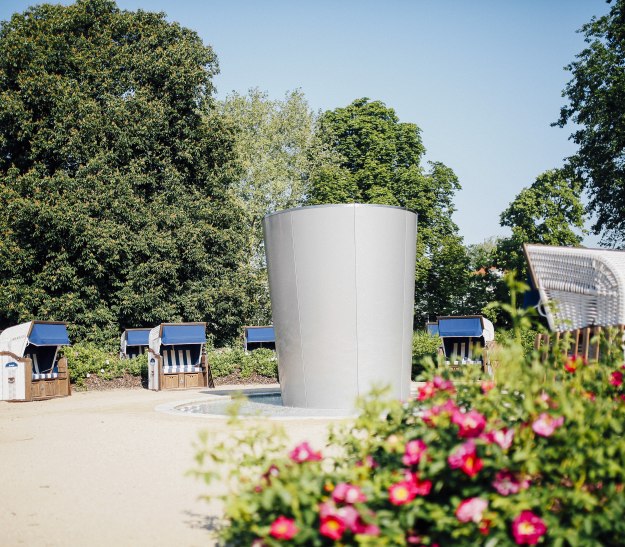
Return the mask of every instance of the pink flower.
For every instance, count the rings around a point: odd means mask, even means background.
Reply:
[[[296,446],[289,454],[290,458],[297,463],[301,463],[311,461],[320,461],[322,458],[320,451],[315,452],[311,447],[308,442],[303,442]]]
[[[356,467],[368,467],[372,469],[378,467],[377,463],[372,456],[368,455],[366,455],[364,459],[365,460],[360,460],[355,463]]]
[[[457,409],[452,416],[452,422],[459,427],[458,435],[462,438],[473,438],[479,436],[485,428],[486,420],[482,414],[474,410],[464,413]]]
[[[587,363],[583,356],[574,355],[567,358],[566,363],[565,361],[564,367],[567,372],[574,373],[578,368]]]
[[[435,395],[436,391],[435,387],[433,382],[427,382],[418,388],[417,401],[423,401],[433,397]]]
[[[422,416],[423,421],[430,427],[434,426],[433,418],[440,415],[443,416],[447,415],[450,416],[459,409],[458,408],[453,400],[449,399],[444,403],[439,405],[435,405],[430,408],[423,411]]]
[[[615,371],[611,373],[610,383],[612,386],[619,387],[623,384],[623,373],[619,371]]]
[[[456,510],[455,515],[460,522],[466,523],[471,521],[477,523],[481,522],[483,513],[488,506],[488,502],[482,498],[474,497],[462,501]]]
[[[514,474],[508,470],[505,469],[498,472],[492,484],[496,491],[501,495],[506,496],[517,493],[522,490],[527,489],[530,483],[526,480],[518,480]]]
[[[392,504],[397,506],[406,504],[413,500],[416,496],[416,492],[413,483],[408,481],[401,481],[391,485],[388,490],[389,492],[389,499]]]
[[[320,534],[335,541],[341,538],[346,529],[345,523],[337,514],[328,515],[321,518],[319,530]]]
[[[429,494],[431,490],[432,486],[432,481],[425,479],[421,480],[418,473],[413,473],[408,470],[405,474],[405,480],[412,483],[414,491],[417,496],[425,496]]]
[[[556,428],[560,427],[564,422],[564,417],[555,418],[550,415],[546,413],[542,413],[532,424],[532,428],[535,433],[541,436],[547,437],[551,436],[554,432]]]
[[[446,391],[452,393],[456,392],[453,383],[449,380],[445,380],[439,376],[435,376],[433,379],[433,383],[435,388],[442,391]]]
[[[506,428],[502,428],[501,430],[492,430],[487,433],[482,437],[488,442],[497,444],[503,450],[509,449],[512,443],[514,436],[514,430]]]
[[[470,477],[474,477],[483,467],[483,463],[481,459],[477,457],[475,443],[471,440],[461,445],[448,456],[448,463],[452,469],[460,469]]]
[[[343,502],[348,504],[352,504],[366,501],[366,497],[359,487],[357,486],[346,483],[339,483],[332,492],[332,499],[337,502]]]
[[[407,466],[414,465],[418,464],[427,448],[426,444],[421,440],[412,440],[406,443],[404,456],[402,458],[402,462]]]
[[[516,543],[520,545],[522,544],[533,545],[537,544],[539,540],[547,531],[547,527],[542,519],[530,511],[525,510],[520,513],[514,520],[512,524],[512,532]]]
[[[369,523],[365,523],[360,517],[356,522],[355,526],[352,529],[353,533],[359,535],[364,535],[376,537],[380,535],[380,530],[378,526],[374,524]]]
[[[486,380],[481,383],[481,389],[484,394],[488,393],[490,391],[495,388],[496,385],[494,381],[490,380]]]
[[[276,519],[275,519],[271,525],[269,533],[273,538],[284,540],[290,540],[297,534],[298,530],[294,520],[284,516],[280,516]]]

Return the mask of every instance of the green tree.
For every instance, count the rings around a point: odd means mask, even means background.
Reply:
[[[240,264],[245,240],[241,234],[242,214],[227,192],[229,183],[236,171],[233,161],[233,129],[211,113],[212,78],[218,71],[216,55],[191,31],[166,20],[163,13],[121,11],[111,0],[80,0],[69,6],[42,4],[0,24],[0,326],[31,318],[67,320],[74,325],[74,335],[94,339],[112,336],[122,326],[152,325],[163,321],[205,320],[218,341],[235,336],[246,315],[250,288]]]
[[[427,170],[421,165],[425,151],[417,124],[400,122],[394,110],[383,103],[362,98],[345,107],[321,114],[318,123],[318,132],[322,143],[338,154],[338,161],[314,172],[311,178],[309,204],[357,202],[384,204],[405,207],[418,213],[415,322],[420,326],[427,318],[440,314],[457,312],[460,300],[464,293],[467,276],[467,257],[452,216],[454,211],[453,198],[460,187],[457,177],[450,168],[439,162],[430,163]]]
[[[565,170],[553,169],[540,174],[531,186],[522,190],[504,211],[500,214],[500,225],[511,228],[512,236],[500,239],[497,246],[497,265],[504,270],[516,270],[519,274],[519,278],[523,280],[526,273],[526,263],[522,249],[523,243],[538,243],[550,245],[577,246],[581,244],[584,233],[584,208],[580,198],[581,183]]]
[[[240,176],[235,180],[232,189],[238,203],[246,214],[249,265],[259,284],[266,289],[257,294],[253,318],[256,323],[269,321],[271,316],[268,295],[262,227],[262,221],[265,215],[277,211],[299,206],[304,202],[311,173],[319,170],[332,168],[332,154],[320,146],[314,130],[315,116],[301,91],[288,92],[282,100],[271,100],[266,93],[252,88],[246,95],[234,93],[221,102],[217,103],[218,110],[225,120],[236,129],[235,153],[241,168]]]
[[[466,297],[463,302],[463,314],[481,314],[487,316],[490,320],[501,324],[502,317],[488,304],[495,302],[508,300],[508,290],[503,278],[503,272],[496,267],[497,257],[498,239],[490,238],[481,243],[467,246],[467,251],[469,262],[469,279],[467,285]]]
[[[568,104],[561,109],[559,120],[554,124],[563,127],[570,121],[575,125],[571,138],[578,146],[578,152],[568,159],[583,182],[590,198],[589,209],[594,213],[595,221],[592,231],[602,235],[602,242],[610,244],[623,244],[625,240],[625,31],[625,1],[617,0],[606,15],[593,19],[581,28],[588,45],[566,69],[571,72],[572,78],[563,91],[563,96],[568,99]]]

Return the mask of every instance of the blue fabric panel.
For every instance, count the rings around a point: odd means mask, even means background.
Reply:
[[[428,324],[427,326],[426,324],[426,329],[429,335],[434,336],[439,335],[439,328],[438,324]]]
[[[64,324],[55,324],[35,323],[29,337],[29,343],[38,346],[50,346],[69,345],[70,343],[66,327]]]
[[[537,306],[540,301],[540,296],[539,292],[535,286],[530,275],[528,274],[526,281],[529,286],[529,290],[524,293],[523,298],[523,303],[522,305],[524,309]]]
[[[442,318],[438,319],[439,335],[442,337],[477,337],[482,336],[483,332],[480,318],[450,318],[446,319]]]
[[[205,325],[176,324],[178,325],[167,325],[163,326],[161,343],[165,345],[186,344],[202,344],[206,343]]]
[[[126,330],[127,338],[127,346],[147,346],[149,343],[149,333],[151,329],[144,329],[140,330]]]
[[[262,327],[258,328],[252,328],[246,329],[247,342],[275,342],[275,335],[273,327]]]

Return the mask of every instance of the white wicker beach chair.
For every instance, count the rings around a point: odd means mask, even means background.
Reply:
[[[541,245],[523,245],[533,283],[539,292],[540,296],[539,312],[545,316],[552,331],[561,332],[592,326],[616,326],[625,324],[625,252],[612,250],[560,247]]]

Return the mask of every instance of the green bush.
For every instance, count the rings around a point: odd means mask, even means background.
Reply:
[[[623,501],[625,478],[625,401],[623,351],[615,332],[602,342],[602,362],[587,363],[578,357],[566,357],[561,346],[545,352],[545,359],[537,352],[526,353],[514,339],[504,341],[499,349],[495,382],[479,382],[475,376],[467,376],[458,383],[437,375],[420,388],[415,399],[406,403],[385,400],[380,392],[361,402],[361,413],[356,419],[333,428],[326,449],[302,442],[289,449],[275,429],[238,423],[226,437],[210,442],[206,433],[201,437],[195,474],[202,479],[228,485],[229,492],[224,496],[225,520],[218,532],[223,545],[452,545],[456,546],[534,544],[561,546],[622,545],[625,534],[625,505]]]
[[[519,329],[519,333],[521,340],[521,345],[524,355],[527,356],[531,355],[534,347],[536,336],[540,332],[536,329],[526,329]],[[514,341],[514,331],[511,329],[495,329],[495,342],[499,345],[505,345]]]
[[[412,350],[412,379],[415,379],[421,375],[426,369],[423,362],[425,358],[430,358],[436,363],[438,350],[441,346],[441,341],[440,337],[431,335],[426,331],[416,331],[413,333]]]
[[[242,348],[236,347],[231,347],[227,348],[215,349],[207,351],[207,360],[210,365],[212,373],[214,377],[224,377],[238,372],[242,378],[248,378],[254,373],[270,378],[277,378],[277,364],[276,355],[274,351],[267,349],[259,349],[249,352],[245,352]]]
[[[78,386],[83,385],[85,379],[90,375],[96,375],[105,379],[121,378],[126,373],[136,376],[147,375],[147,355],[145,354],[134,359],[120,359],[118,354],[104,349],[92,342],[80,342],[63,348],[62,352],[67,358],[70,381]]]
[[[278,373],[276,353],[269,349],[262,348],[249,352],[246,356],[241,367],[241,376],[245,378],[251,376],[252,372],[268,378],[277,378]]]

